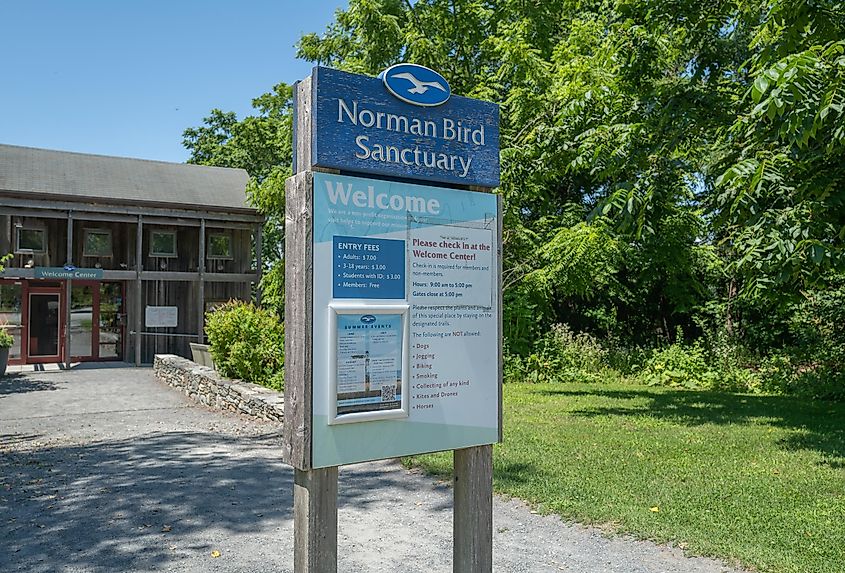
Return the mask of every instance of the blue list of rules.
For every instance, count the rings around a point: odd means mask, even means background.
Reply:
[[[345,236],[333,236],[333,299],[405,299],[405,241],[401,240]]]

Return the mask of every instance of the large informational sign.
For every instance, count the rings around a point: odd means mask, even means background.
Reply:
[[[313,174],[313,374],[312,467],[319,468],[398,456],[496,443],[499,438],[498,200],[495,195],[444,188],[320,173]]]
[[[367,174],[391,176],[470,186],[498,187],[499,183],[499,113],[497,104],[451,95],[448,85],[439,74],[418,66],[403,64],[386,70],[384,78],[374,78],[323,67],[314,68],[311,79],[312,101],[312,138],[308,165]],[[380,205],[381,209],[394,209],[394,205]]]

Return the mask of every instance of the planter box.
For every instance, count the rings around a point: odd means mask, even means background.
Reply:
[[[0,348],[0,377],[4,376],[7,367],[10,350],[9,348]]]
[[[190,347],[191,349],[193,362],[203,366],[214,368],[213,360],[210,351],[209,345],[194,343],[190,343]]]

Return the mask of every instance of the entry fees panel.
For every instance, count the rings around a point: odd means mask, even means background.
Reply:
[[[499,435],[498,361],[498,203],[496,195],[320,173],[315,173],[313,193],[313,292],[314,342],[312,467],[328,467],[370,460],[496,443]]]

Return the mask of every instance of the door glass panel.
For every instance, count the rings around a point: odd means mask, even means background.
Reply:
[[[60,298],[58,294],[31,294],[29,310],[29,356],[34,357],[50,357],[59,355],[59,324]]]
[[[71,341],[71,357],[90,357],[94,355],[93,330],[93,299],[94,291],[92,286],[72,286],[71,297],[70,331]]]
[[[100,283],[99,344],[99,357],[122,359],[122,351],[123,345],[122,334],[123,330],[122,325],[123,304],[122,287],[121,283]]]
[[[22,297],[22,284],[0,283],[0,327],[13,336],[14,342],[9,354],[9,359],[16,359],[21,357],[21,349],[22,323],[21,319]]]

